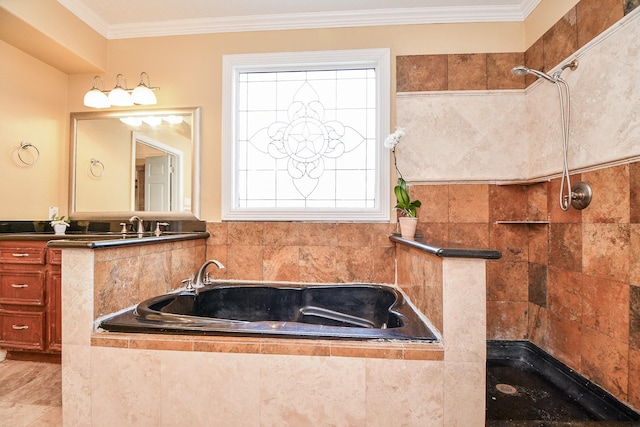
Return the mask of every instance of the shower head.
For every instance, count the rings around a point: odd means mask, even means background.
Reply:
[[[532,74],[538,78],[542,78],[552,83],[557,83],[556,79],[543,72],[537,70],[531,69],[522,65],[514,67],[511,71],[514,76],[523,76],[527,74]]]

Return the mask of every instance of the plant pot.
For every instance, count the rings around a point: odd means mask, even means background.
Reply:
[[[54,234],[59,235],[64,235],[66,231],[67,226],[64,224],[55,224],[54,226],[53,224]]]
[[[417,226],[418,218],[414,217],[399,217],[398,220],[400,224],[401,235],[403,239],[411,240],[415,240],[415,234]]]

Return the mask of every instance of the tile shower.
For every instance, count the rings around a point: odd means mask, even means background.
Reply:
[[[418,230],[434,243],[446,241],[463,245],[489,247],[502,251],[502,259],[487,265],[487,339],[510,340],[528,339],[636,409],[640,408],[640,173],[639,130],[636,122],[638,90],[632,70],[640,51],[637,18],[630,14],[637,2],[582,0],[524,53],[406,56],[397,59],[398,91],[398,124],[416,131],[412,156],[422,163],[402,165],[403,171],[414,170],[415,180],[432,184],[412,186],[413,195],[424,202]],[[560,158],[561,140],[553,91],[541,86],[528,91],[521,100],[508,89],[524,89],[536,80],[509,77],[511,67],[522,64],[547,71],[575,55],[581,56],[582,72],[569,78],[572,89],[573,119],[569,166],[580,173],[572,174],[572,182],[587,181],[593,188],[594,198],[587,210],[562,212],[558,205]],[[456,139],[449,141],[461,155],[441,164],[430,163],[430,159],[442,159],[448,148],[440,143],[447,132]],[[508,182],[519,176],[527,185]],[[602,37],[596,37],[610,27],[616,29]],[[502,110],[504,119],[494,119]]]

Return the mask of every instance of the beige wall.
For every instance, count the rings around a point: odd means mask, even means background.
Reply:
[[[2,74],[0,81],[0,179],[2,186],[0,208],[0,220],[48,219],[48,206],[56,205],[64,208],[67,203],[67,135],[68,118],[66,114],[67,89],[67,75],[0,41],[0,67]],[[34,144],[40,152],[39,160],[31,167],[20,162],[16,153],[22,140]]]
[[[86,24],[80,20],[56,0],[0,0],[0,39],[5,41],[48,64],[66,73],[91,72],[98,72],[106,67],[107,61],[107,40]]]
[[[97,64],[97,69],[106,68],[103,74],[107,87],[114,86],[117,72],[127,75],[129,86],[135,86],[140,71],[146,71],[151,75],[151,84],[161,87],[158,107],[202,107],[202,219],[216,221],[220,219],[220,194],[221,194],[221,68],[223,54],[356,48],[390,48],[394,59],[396,55],[431,54],[431,53],[522,52],[526,47],[526,32],[541,32],[549,21],[549,27],[562,14],[552,7],[555,0],[543,0],[539,8],[542,15],[560,13],[530,25],[526,23],[475,23],[299,30],[299,31],[268,31],[259,33],[226,33],[107,41],[105,55],[100,37],[86,35],[86,25],[70,17],[54,0],[31,0],[29,4],[40,3],[44,9],[23,7],[23,3],[15,0],[0,0],[0,12],[6,15],[8,11],[31,26],[36,26],[59,46],[65,46],[91,64]],[[45,218],[47,206],[53,204],[66,208],[68,179],[67,149],[68,112],[88,111],[82,104],[83,95],[91,87],[93,74],[84,65],[70,64],[68,74],[50,68],[4,44],[0,52],[0,61],[10,63],[9,77],[0,86],[0,96],[10,95],[17,87],[24,87],[20,94],[32,92],[31,86],[25,87],[23,75],[34,75],[35,86],[40,85],[52,91],[61,92],[42,100],[29,98],[31,103],[20,111],[12,111],[12,127],[26,121],[36,121],[39,126],[23,127],[12,132],[26,135],[40,126],[41,122],[55,127],[59,132],[46,132],[57,156],[43,156],[38,167],[46,169],[44,178],[32,174],[25,179],[28,187],[38,187],[41,182],[53,187],[46,190],[46,198],[33,196],[30,191],[18,191],[12,208],[3,204],[0,207],[0,219]],[[0,146],[8,145],[5,151],[27,137],[17,136],[9,132],[9,126],[0,126]],[[5,180],[14,180],[22,169],[9,168]],[[37,52],[37,49],[26,49],[45,61],[52,62],[50,57]],[[395,117],[395,97],[392,96],[392,117]],[[395,81],[395,65],[392,64],[392,81]],[[45,23],[42,10],[46,10],[49,15]],[[52,82],[52,74],[64,81]],[[575,0],[566,0],[561,3],[576,3]],[[47,118],[54,115],[54,125]],[[9,37],[1,32],[0,35],[5,40]],[[14,55],[23,59],[14,62]],[[57,28],[63,21],[65,29]],[[68,102],[62,101],[67,94]],[[103,68],[101,58],[107,65]]]

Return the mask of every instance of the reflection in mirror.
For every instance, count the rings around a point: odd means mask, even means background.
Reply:
[[[165,110],[88,112],[71,114],[71,131],[72,135],[70,213],[75,218],[110,217],[114,214],[131,213],[171,217],[199,217],[199,154],[200,150],[199,127],[199,108]],[[103,174],[97,176],[91,172],[91,161],[99,160],[104,166]]]

